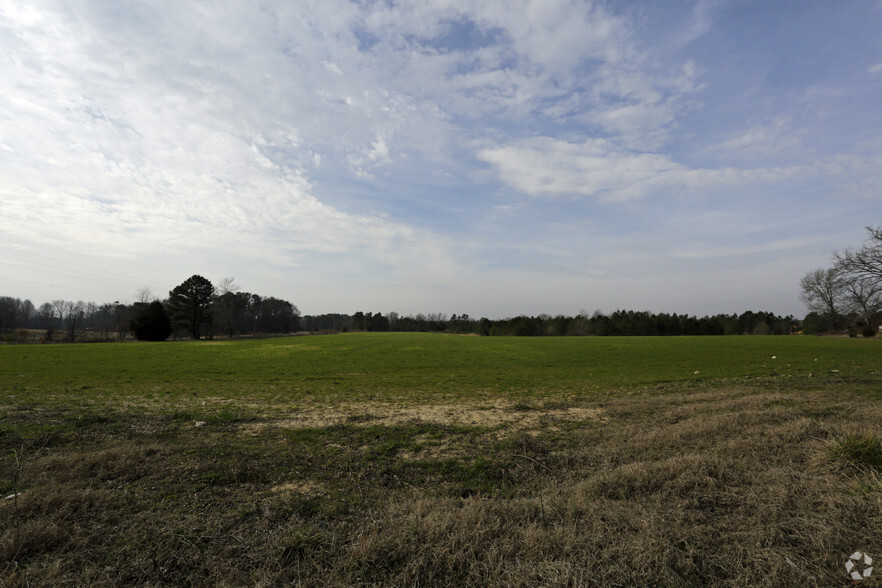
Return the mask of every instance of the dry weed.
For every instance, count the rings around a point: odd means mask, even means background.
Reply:
[[[33,462],[17,511],[0,504],[0,586],[63,584],[393,586],[591,586],[632,585],[831,586],[845,583],[844,559],[858,548],[881,558],[882,498],[878,459],[879,401],[837,393],[731,388],[726,390],[670,391],[526,405],[503,401],[419,407],[370,403],[303,407],[293,414],[193,427],[188,423],[162,424],[163,441],[153,432],[117,434],[107,430],[83,441],[59,441]]]

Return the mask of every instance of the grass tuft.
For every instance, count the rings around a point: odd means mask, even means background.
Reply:
[[[854,432],[840,435],[826,441],[823,446],[823,456],[829,463],[834,464],[845,470],[864,472],[873,471],[882,471],[882,439],[878,434],[871,432]]]

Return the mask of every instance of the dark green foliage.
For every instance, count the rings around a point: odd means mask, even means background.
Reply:
[[[656,314],[646,311],[617,310],[608,316],[597,311],[590,317],[586,315],[570,316],[541,314],[537,316],[521,315],[511,318],[493,320],[488,318],[472,319],[467,314],[453,315],[449,319],[443,314],[400,316],[393,312],[385,317],[381,314],[357,312],[350,316],[342,315],[305,316],[303,320],[305,329],[313,332],[323,330],[344,330],[348,325],[357,330],[370,331],[421,332],[442,332],[491,336],[660,336],[683,335],[774,335],[789,334],[797,330],[798,323],[793,316],[780,317],[770,312],[747,311],[741,314],[722,314],[701,317],[664,313]]]
[[[174,326],[187,328],[194,339],[200,339],[203,326],[211,325],[212,321],[211,308],[215,292],[214,287],[210,281],[200,275],[193,275],[170,292],[168,304]]]
[[[360,311],[352,314],[352,320],[353,328],[364,331],[381,332],[390,331],[390,319],[381,313],[364,313]]]
[[[170,319],[161,302],[155,301],[148,304],[142,305],[136,316],[131,322],[131,329],[138,340],[147,341],[164,341],[169,337],[172,331]]]
[[[23,301],[18,298],[14,298],[6,296],[0,296],[0,333],[10,333],[17,327],[26,327],[29,321],[36,313],[32,303],[28,300]]]
[[[814,312],[811,312],[805,316],[802,322],[802,330],[803,334],[810,335],[820,334],[826,330],[828,326],[828,321],[825,317]]]
[[[300,313],[297,307],[288,301],[271,297],[264,297],[247,292],[226,292],[215,299],[214,308],[215,324],[222,332],[230,337],[247,334],[266,333],[293,333],[300,329]]]
[[[170,292],[170,298],[165,308],[172,326],[172,333],[176,329],[188,330],[196,338],[213,334],[206,327],[214,327],[216,331],[230,337],[257,334],[290,334],[300,330],[300,312],[294,304],[282,299],[229,290],[217,295],[211,283],[201,276],[195,275]],[[147,302],[125,304],[118,301],[99,305],[91,302],[57,300],[36,307],[29,301],[0,295],[0,341],[19,342],[53,341],[53,333],[62,333],[67,341],[98,341],[125,340],[139,316],[146,312]],[[328,329],[345,330],[351,326],[351,318],[345,315],[330,316]],[[385,318],[377,314],[377,322]],[[388,330],[383,327],[372,330]]]
[[[316,332],[325,331],[346,331],[353,327],[353,317],[347,314],[333,313],[319,315],[309,315],[303,317],[301,328],[306,331]]]

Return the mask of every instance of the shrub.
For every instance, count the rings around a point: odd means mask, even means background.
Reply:
[[[172,331],[170,320],[161,302],[155,301],[147,305],[143,306],[136,316],[131,322],[131,327],[134,334],[138,340],[149,341],[162,341],[168,338]]]

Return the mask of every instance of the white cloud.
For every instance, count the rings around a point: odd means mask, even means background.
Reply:
[[[114,21],[120,37],[107,30],[83,30],[101,26],[100,19],[71,19],[50,12],[15,14],[18,20],[15,56],[19,63],[3,83],[0,116],[9,121],[0,138],[11,156],[0,162],[4,181],[0,191],[0,212],[11,223],[6,229],[14,239],[30,240],[40,226],[48,242],[73,243],[97,253],[110,245],[117,254],[182,247],[283,261],[316,252],[357,252],[384,263],[402,258],[398,250],[425,251],[426,258],[443,259],[431,235],[415,233],[412,228],[377,216],[345,213],[319,201],[298,162],[317,167],[324,161],[318,153],[300,147],[322,142],[291,113],[267,107],[261,93],[278,94],[301,80],[277,82],[267,69],[278,55],[253,44],[269,31],[262,15],[218,11],[208,15],[231,34],[208,37],[197,27],[189,37],[200,49],[167,46],[187,43],[170,34],[152,46],[138,24]],[[389,144],[382,134],[367,141],[365,128],[349,139],[355,145],[364,145],[364,163],[374,165],[390,162]],[[383,107],[395,101],[373,100],[371,93],[362,93],[354,108],[375,109],[382,127]],[[255,38],[244,37],[240,30],[242,18],[264,27]],[[316,106],[315,100],[291,92],[292,101]],[[254,56],[231,52],[234,48],[255,48]]]
[[[431,2],[407,2],[393,7],[380,3],[365,9],[364,30],[374,43],[365,55],[386,66],[373,72],[380,75],[385,88],[411,100],[399,114],[408,108],[434,112],[430,105],[437,105],[440,120],[452,115],[477,120],[488,116],[529,121],[588,121],[635,148],[658,147],[666,138],[666,130],[686,106],[680,98],[695,91],[695,67],[689,62],[670,68],[654,62],[638,50],[624,19],[609,13],[603,6],[589,2],[521,0],[503,3]],[[476,33],[450,46],[445,38],[455,25],[470,25]],[[649,140],[641,139],[641,133],[653,135]]]
[[[677,41],[682,45],[686,44],[702,37],[710,31],[714,23],[713,12],[716,7],[723,3],[723,0],[699,0],[694,7],[692,11],[691,17],[688,22],[688,26]]]
[[[769,254],[783,251],[803,249],[807,246],[828,241],[827,237],[805,237],[773,241],[750,245],[738,245],[731,247],[719,247],[709,248],[705,245],[696,245],[692,248],[675,250],[670,252],[670,256],[688,259],[705,259],[757,254]]]
[[[882,72],[882,63],[879,63],[868,68],[868,73],[869,73],[874,75],[879,73]]]
[[[600,76],[591,89],[595,99],[585,118],[598,126],[629,148],[641,150],[657,150],[663,146],[677,118],[690,105],[686,98],[700,87],[696,82],[696,68],[692,62],[687,62],[678,70],[667,72],[659,71],[643,58],[627,66],[609,64],[601,69]]]
[[[840,154],[829,158],[817,164],[817,170],[830,180],[833,187],[831,197],[841,200],[857,199],[862,200],[882,200],[882,192],[879,188],[882,183],[882,150],[878,146],[867,153]]]
[[[788,116],[780,116],[768,121],[751,125],[748,129],[732,134],[722,142],[709,148],[709,150],[740,158],[755,159],[786,158],[795,154],[802,155],[805,149],[799,130],[795,130],[792,118]]]
[[[648,184],[657,182],[659,177],[685,169],[661,155],[632,153],[618,150],[609,141],[598,139],[579,144],[573,144],[549,138],[537,138],[506,146],[484,149],[477,154],[480,160],[496,165],[501,181],[534,196],[579,195],[594,196],[609,200],[625,200],[644,195]]]
[[[274,275],[264,264],[288,267],[351,290],[346,275],[369,281],[377,297],[427,290],[405,278],[436,286],[433,297],[463,276],[480,278],[480,268],[528,266],[536,271],[495,277],[506,284],[576,269],[599,279],[622,259],[662,267],[614,238],[601,247],[581,235],[586,218],[598,211],[613,215],[627,209],[616,225],[667,214],[660,203],[741,201],[757,187],[798,208],[810,198],[798,189],[818,180],[815,190],[842,197],[878,197],[878,147],[861,148],[844,130],[839,140],[850,152],[817,149],[821,115],[830,117],[853,90],[810,78],[787,92],[805,97],[782,108],[772,100],[740,105],[704,90],[723,64],[689,49],[722,32],[713,0],[669,9],[683,31],[649,36],[634,19],[653,11],[607,2],[556,0],[348,2],[344,1],[109,4],[87,0],[73,4],[49,0],[38,5],[0,0],[0,197],[0,238],[22,244],[144,260],[141,253],[231,261]],[[590,250],[610,264],[582,269],[573,251]],[[750,246],[728,241],[710,251],[748,251]],[[821,114],[811,120],[790,108],[795,103]],[[720,242],[711,230],[696,237],[695,243]],[[714,100],[714,119],[701,102]],[[542,238],[523,237],[537,226]]]
[[[589,140],[582,143],[571,143],[549,138],[535,138],[503,146],[481,149],[478,154],[479,159],[495,166],[501,182],[534,196],[587,196],[610,202],[624,202],[644,197],[661,190],[668,192],[706,187],[713,185],[778,180],[804,171],[797,168],[769,168],[752,170],[724,169],[692,169],[676,162],[668,155],[627,151],[604,139]]]
[[[478,22],[486,26],[503,29],[512,40],[516,52],[530,61],[559,72],[569,72],[586,58],[617,62],[630,50],[627,44],[627,30],[622,21],[597,4],[568,0],[525,0],[508,4],[482,3],[468,3],[469,11]]]

